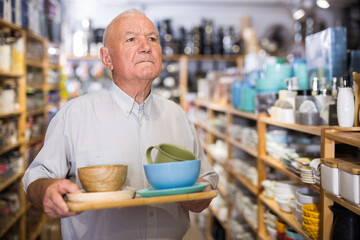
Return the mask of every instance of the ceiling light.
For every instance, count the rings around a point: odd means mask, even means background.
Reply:
[[[316,3],[318,7],[325,9],[329,8],[330,6],[329,2],[326,0],[317,0]]]
[[[303,17],[305,16],[305,11],[302,9],[298,9],[293,12],[293,17],[295,20],[299,20]]]

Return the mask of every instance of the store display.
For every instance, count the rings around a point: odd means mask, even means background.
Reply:
[[[48,69],[53,69],[49,76],[50,82],[59,70],[54,58],[48,58],[52,51],[47,49],[51,44],[54,48],[56,45],[41,37],[46,35],[42,15],[40,14],[43,2],[10,0],[12,9],[10,22],[0,18],[0,68],[5,68],[0,71],[0,146],[1,153],[0,160],[1,181],[0,186],[0,196],[4,196],[15,185],[19,185],[25,169],[35,156],[42,146],[42,142],[47,123],[44,117],[49,110],[45,107],[48,103],[47,98],[50,87],[48,83]],[[21,187],[13,190],[17,198],[22,200],[16,205],[15,197],[7,197],[11,205],[11,211],[5,221],[1,220],[3,210],[0,214],[0,239],[19,239],[23,238],[36,239],[46,222],[41,212],[39,212],[40,217],[29,215],[30,210],[26,206],[25,195]],[[19,25],[32,23],[31,27],[34,31],[23,28]],[[54,80],[51,89],[58,89],[57,84]],[[32,218],[26,227],[25,223],[28,216]],[[27,11],[30,5],[31,14],[27,15]],[[4,1],[0,1],[1,8]],[[2,31],[5,30],[5,37]]]

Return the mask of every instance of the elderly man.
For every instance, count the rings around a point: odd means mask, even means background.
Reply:
[[[79,213],[70,211],[62,197],[67,193],[81,192],[76,168],[93,165],[128,164],[128,175],[126,185],[139,189],[149,188],[142,166],[146,163],[145,151],[148,147],[162,143],[170,143],[179,145],[193,152],[201,160],[200,181],[209,181],[209,188],[216,188],[218,177],[207,161],[194,127],[180,107],[174,103],[151,93],[151,83],[161,73],[161,50],[158,36],[155,26],[143,13],[136,10],[128,10],[115,18],[107,27],[104,34],[104,46],[101,50],[101,59],[106,68],[112,71],[113,83],[109,88],[81,96],[66,103],[51,121],[46,136],[44,146],[27,170],[23,179],[24,188],[31,203],[45,212],[50,217],[61,218],[63,239],[181,239],[189,227],[188,211],[200,212],[209,205],[210,201],[206,200],[125,208],[90,211]]]

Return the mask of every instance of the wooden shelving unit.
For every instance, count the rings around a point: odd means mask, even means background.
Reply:
[[[29,239],[36,239],[39,235],[46,222],[45,218],[39,225],[36,232],[31,236],[26,236],[26,212],[28,208],[28,204],[26,200],[25,194],[22,188],[22,184],[21,179],[25,171],[26,165],[26,148],[35,143],[42,142],[45,136],[40,136],[27,141],[25,140],[26,122],[26,118],[30,116],[43,115],[46,120],[48,113],[48,108],[36,109],[32,111],[27,111],[26,106],[27,96],[27,92],[40,91],[44,93],[44,102],[48,104],[48,92],[61,89],[57,86],[47,84],[48,74],[47,72],[49,68],[60,72],[60,68],[59,66],[48,63],[49,59],[47,48],[50,43],[47,39],[40,37],[21,27],[6,21],[0,18],[0,28],[9,28],[13,31],[17,31],[19,32],[24,43],[23,68],[23,72],[0,72],[0,82],[6,79],[12,79],[16,84],[17,98],[20,108],[12,113],[0,114],[0,120],[11,118],[17,118],[17,124],[18,138],[16,143],[4,146],[0,150],[0,155],[6,154],[14,150],[18,150],[22,155],[24,169],[20,172],[16,173],[10,177],[5,179],[1,179],[0,188],[1,193],[14,184],[18,184],[20,202],[21,208],[19,212],[12,216],[10,218],[5,228],[0,229],[0,238],[2,239],[15,224],[19,226],[20,232],[19,238],[22,240]],[[38,42],[44,46],[43,59],[39,60],[27,59],[27,42],[29,41]],[[44,84],[37,86],[27,86],[27,82],[26,80],[28,67],[40,69],[44,77]]]
[[[360,127],[354,127],[352,128],[346,128],[324,129],[321,137],[322,149],[321,158],[336,158],[335,145],[340,144],[350,145],[355,147],[360,148]],[[360,207],[328,192],[321,188],[320,195],[321,193],[320,216],[320,239],[330,239],[331,232],[333,220],[333,214],[329,208],[335,202],[355,213],[360,215]]]
[[[196,127],[205,131],[207,136],[206,142],[203,142],[203,147],[211,164],[218,163],[228,172],[227,180],[232,181],[237,180],[246,189],[256,196],[259,191],[258,187],[253,185],[249,180],[235,170],[230,164],[217,161],[208,149],[208,145],[214,143],[216,139],[220,139],[228,144],[228,160],[232,158],[232,152],[233,148],[238,148],[254,158],[257,158],[257,150],[242,143],[230,135],[227,131],[223,132],[216,129],[206,122],[202,120],[198,120],[194,123]],[[257,118],[256,114],[240,111],[232,107],[226,106],[221,106],[210,102],[206,100],[197,99],[195,102],[196,112],[199,112],[201,108],[206,109],[209,120],[212,119],[217,112],[225,115],[227,119],[227,124],[232,124],[233,121],[233,117],[240,117],[249,120],[254,124],[256,124]],[[258,229],[246,217],[235,204],[234,200],[230,198],[225,188],[219,185],[219,190],[221,194],[227,201],[229,210],[229,217],[231,217],[231,209],[235,209],[244,221],[248,223],[253,232],[256,233]],[[231,231],[225,229],[227,234],[226,238],[231,238]],[[218,218],[216,214],[213,211],[213,215]]]
[[[25,137],[26,99],[26,92],[25,67],[25,59],[20,69],[16,70],[19,72],[4,72],[0,73],[0,82],[7,80],[15,81],[17,101],[20,107],[20,108],[10,113],[0,114],[0,120],[5,120],[12,118],[16,119],[17,130],[18,134],[15,144],[10,144],[5,146],[0,149],[0,155],[7,154],[14,150],[19,151],[23,159],[25,166]],[[21,178],[25,169],[22,169],[22,171],[17,173],[6,179],[1,179],[0,190],[1,193],[8,190],[7,189],[17,183],[19,189],[16,194],[18,194],[20,202],[20,209],[15,215],[10,215],[5,228],[0,229],[0,238],[2,239],[6,234],[8,230],[12,228],[16,224],[18,224],[20,231],[19,237],[21,240],[25,240],[25,228],[26,222],[25,213],[26,209],[24,205],[25,203],[25,195],[22,189]],[[16,25],[0,19],[0,29],[5,28],[9,28],[13,31],[18,32],[21,36],[21,41],[25,42],[26,38],[26,32],[20,27]]]
[[[313,136],[320,136],[322,144],[320,156],[330,158],[335,156],[335,144],[338,143],[346,144],[360,148],[360,127],[344,128],[329,126],[309,126],[297,124],[289,124],[276,121],[264,114],[258,115],[240,111],[232,107],[222,106],[214,104],[207,100],[195,100],[196,112],[207,111],[208,120],[211,120],[218,113],[225,114],[227,119],[227,126],[233,124],[233,117],[236,116],[256,123],[258,136],[258,145],[256,149],[250,147],[245,145],[239,140],[230,135],[227,131],[223,133],[212,127],[204,120],[196,120],[195,125],[198,129],[206,132],[206,138],[203,143],[204,148],[209,160],[213,165],[216,161],[207,147],[217,139],[220,139],[228,144],[228,159],[232,158],[231,152],[233,148],[237,148],[257,159],[258,180],[259,186],[254,186],[242,175],[235,170],[231,165],[222,162],[218,164],[223,166],[227,173],[227,178],[230,182],[235,179],[244,187],[257,197],[258,211],[258,227],[256,230],[258,239],[270,239],[264,223],[264,206],[270,209],[277,214],[277,216],[293,228],[306,239],[311,239],[300,223],[296,219],[294,215],[281,210],[275,200],[266,197],[262,194],[262,190],[261,182],[266,179],[266,172],[267,166],[281,173],[291,179],[319,193],[320,193],[320,202],[326,207],[334,201],[344,206],[354,212],[360,215],[360,208],[342,199],[323,191],[320,185],[304,183],[299,175],[289,169],[277,159],[268,156],[266,152],[266,132],[267,126],[274,126],[297,132],[304,133]],[[332,221],[332,214],[329,210],[325,211],[322,208],[322,222],[327,224]],[[322,236],[320,239],[329,239],[330,226],[321,226]],[[219,189],[223,196],[227,199],[230,208],[236,209],[235,205],[227,195],[225,190],[220,187]]]

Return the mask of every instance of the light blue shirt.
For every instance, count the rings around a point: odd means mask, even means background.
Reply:
[[[200,177],[209,181],[215,189],[218,181],[218,176],[209,164],[202,148],[195,129],[188,119],[186,113],[175,103],[159,96],[152,94],[140,105],[113,83],[109,88],[85,95],[69,101],[64,105],[51,121],[46,134],[44,146],[27,170],[23,178],[24,190],[35,180],[41,178],[67,178],[81,186],[78,177],[77,168],[91,165],[112,164],[128,164],[128,176],[125,185],[139,189],[150,188],[143,170],[143,165],[147,163],[145,154],[147,147],[164,143],[170,143],[179,145],[193,152],[201,161]],[[86,211],[76,216],[61,219],[62,227],[62,234],[64,239],[94,239],[98,240],[125,239],[182,239],[189,227],[189,213],[176,203],[91,211]]]

